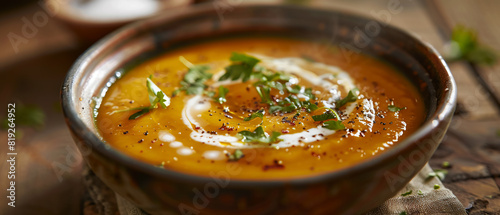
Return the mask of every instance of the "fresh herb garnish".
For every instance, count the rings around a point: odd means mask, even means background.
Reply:
[[[398,214],[400,215],[407,215],[407,212],[405,211],[403,211]]]
[[[205,65],[195,65],[190,62],[186,59],[180,55],[179,60],[188,68],[188,72],[184,76],[183,80],[181,82],[182,87],[178,89],[173,92],[173,96],[175,96],[181,91],[185,91],[189,95],[199,95],[204,93],[206,88],[209,87],[204,83],[208,80],[212,78],[212,74],[206,71],[210,68]]]
[[[420,190],[418,190],[417,193],[419,195],[424,195],[424,193]]]
[[[339,119],[335,113],[337,113],[333,110],[329,109],[324,113],[319,115],[313,115],[312,117],[314,121],[325,121],[331,119]]]
[[[345,127],[342,123],[340,119],[340,117],[335,110],[330,109],[330,108],[323,107],[318,109],[326,109],[328,110],[324,113],[319,115],[313,115],[312,117],[314,121],[325,121],[323,124],[323,127],[332,130],[340,130],[345,129]],[[336,121],[330,120],[332,121],[326,121],[331,119],[338,119]]]
[[[263,121],[264,115],[264,110],[260,110],[252,114],[248,117],[246,117],[245,116],[244,121],[249,121],[253,119],[258,117],[262,119]]]
[[[436,177],[440,179],[440,180],[444,180],[446,176],[448,173],[448,171],[446,170],[441,169],[438,169],[434,170],[435,171],[429,173],[427,177],[429,179],[433,177]]]
[[[271,143],[276,142],[281,140],[278,137],[282,134],[279,132],[274,131],[270,134],[272,135],[267,136],[262,127],[263,126],[258,126],[253,132],[249,131],[244,131],[238,132],[238,134],[241,138],[243,142],[264,143]]]
[[[396,112],[406,109],[406,107],[398,107],[394,105],[389,105],[388,108],[388,110],[392,112]]]
[[[410,190],[406,192],[401,194],[401,196],[407,196],[412,194],[412,190]]]
[[[230,58],[232,64],[228,66],[225,68],[225,72],[219,79],[219,81],[223,81],[229,79],[233,81],[240,79],[244,82],[248,81],[252,75],[254,66],[259,62],[260,62],[260,60],[251,56],[239,53],[233,52]]]
[[[440,185],[436,184],[435,183],[434,188],[435,190],[440,189]]]
[[[164,92],[151,80],[152,76],[151,76],[147,78],[146,84],[148,92],[149,102],[150,100],[150,106],[133,108],[125,110],[119,112],[135,110],[140,110],[129,117],[129,121],[130,120],[136,119],[143,115],[147,113],[152,109],[157,108],[158,105],[165,109],[166,107],[170,105],[170,97],[166,96]]]
[[[331,130],[341,130],[345,129],[345,127],[342,123],[341,121],[335,121],[331,120],[333,121],[328,121],[323,123],[323,127]]]
[[[236,149],[232,154],[230,153],[226,154],[227,158],[228,156],[228,161],[237,161],[244,157],[244,153],[239,149]]]
[[[451,166],[450,162],[446,161],[444,161],[441,166],[443,167],[441,168],[447,168],[451,167]]]
[[[498,57],[497,53],[489,48],[480,44],[477,37],[477,33],[473,30],[460,25],[457,25],[453,30],[451,38],[451,44],[450,49],[448,55],[448,61],[452,61],[463,60],[467,61],[471,63],[479,64],[492,65],[496,63]]]
[[[344,98],[336,102],[336,108],[339,108],[350,102],[355,102],[357,99],[357,89],[354,89],[349,91],[347,96]]]
[[[228,89],[222,86],[219,86],[218,91],[218,96],[214,99],[221,104],[227,101],[225,95],[226,97],[226,95],[229,91]]]

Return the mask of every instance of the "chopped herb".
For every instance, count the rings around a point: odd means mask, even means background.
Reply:
[[[245,116],[244,121],[249,121],[253,119],[258,117],[262,119],[263,121],[264,116],[263,112],[265,111],[261,110],[252,114],[248,117],[246,117]]]
[[[449,168],[451,165],[448,161],[444,161],[442,164],[442,168]]]
[[[405,211],[403,211],[398,214],[400,215],[407,215],[407,212]]]
[[[438,169],[434,170],[434,172],[431,172],[429,173],[427,178],[429,179],[435,177],[439,178],[440,180],[444,180],[446,176],[448,173],[448,171],[446,170],[441,169]]]
[[[129,117],[129,120],[133,120],[138,118],[143,115],[149,112],[150,111],[150,107],[145,107],[147,108],[144,108],[137,112],[133,114]]]
[[[424,195],[424,193],[420,190],[418,190],[417,193],[419,195]]]
[[[183,80],[181,82],[182,87],[178,89],[173,92],[173,96],[177,95],[181,91],[185,91],[189,95],[199,95],[204,93],[207,87],[204,83],[212,77],[212,74],[205,72],[210,68],[205,65],[195,65],[186,60],[184,57],[180,56],[179,59],[187,68],[188,66],[188,72],[184,76]]]
[[[228,89],[222,86],[219,86],[218,91],[218,96],[214,99],[221,104],[227,101],[225,97],[226,95],[229,91]]]
[[[328,109],[325,113],[318,115],[313,115],[312,117],[314,121],[325,121],[331,119],[339,119],[338,116],[334,110]]]
[[[328,121],[323,123],[323,127],[331,130],[341,130],[345,129],[345,127],[342,123],[341,121]]]
[[[288,92],[295,94],[297,94],[301,92],[301,86],[297,85],[293,85],[292,87],[287,87]]]
[[[480,44],[477,37],[477,33],[473,30],[460,25],[457,25],[453,30],[451,38],[451,46],[450,50],[448,54],[449,61],[465,60],[471,63],[479,64],[492,65],[496,63],[498,56],[496,52],[488,47],[484,46]]]
[[[270,93],[270,87],[266,86],[256,86],[255,89],[256,89],[258,93],[261,98],[261,102],[264,103],[271,104],[272,102],[272,101]]]
[[[350,102],[355,102],[357,99],[357,93],[358,89],[354,89],[349,91],[347,96],[344,98],[336,102],[336,108],[339,108]]]
[[[316,98],[313,92],[312,93],[312,88],[306,88],[304,92],[304,95],[308,97],[310,101],[311,100],[315,100]]]
[[[228,66],[225,68],[225,72],[219,79],[219,81],[227,80],[229,79],[234,81],[240,79],[244,82],[248,81],[252,75],[254,66],[259,62],[260,62],[260,60],[251,56],[239,53],[233,52],[231,57],[230,58],[232,64]]]
[[[243,142],[263,143],[271,143],[276,142],[281,140],[278,138],[281,134],[282,133],[273,131],[271,135],[267,136],[262,127],[263,126],[259,126],[252,132],[248,131],[244,131],[238,132]]]
[[[388,110],[392,112],[396,112],[406,109],[406,107],[403,107],[401,108],[394,105],[389,105],[388,108]]]
[[[120,112],[138,110],[138,111],[133,114],[129,117],[129,120],[134,120],[147,113],[152,109],[156,109],[158,105],[165,109],[166,107],[170,105],[170,97],[166,96],[164,92],[151,80],[152,76],[151,76],[147,78],[146,83],[147,88],[148,92],[149,102],[150,100],[150,106],[144,107],[139,107],[123,110],[117,111]]]
[[[244,157],[244,156],[243,152],[239,149],[236,149],[232,154],[230,153],[226,154],[227,158],[228,156],[228,161],[237,161]]]
[[[435,190],[440,189],[440,185],[436,184],[435,183],[434,188]]]
[[[401,196],[407,196],[412,194],[412,190],[410,190],[406,192],[401,194]]]

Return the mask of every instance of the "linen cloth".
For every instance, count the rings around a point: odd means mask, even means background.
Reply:
[[[461,215],[466,215],[465,209],[456,197],[449,189],[445,188],[441,182],[437,177],[429,178],[428,174],[433,171],[427,163],[422,170],[411,180],[409,184],[393,197],[388,200],[378,207],[365,214],[368,215],[380,215],[393,214],[397,215],[405,213],[409,215],[418,214],[433,214],[442,215],[446,214]],[[86,186],[89,199],[94,204],[86,204],[84,211],[84,215],[149,215],[135,206],[128,201],[112,191],[88,169],[83,173],[84,185]],[[411,190],[413,192],[410,195],[402,196],[402,194]],[[435,184],[440,185],[439,189],[434,188]],[[86,207],[93,207],[91,209]]]

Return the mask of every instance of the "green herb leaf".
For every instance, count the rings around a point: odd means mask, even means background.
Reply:
[[[438,169],[434,170],[434,172],[430,172],[427,177],[429,179],[433,177],[436,177],[440,179],[440,180],[444,180],[446,176],[448,173],[448,171],[446,170],[441,169]]]
[[[315,100],[316,98],[313,92],[312,93],[312,88],[306,88],[304,91],[304,95],[308,97],[310,102],[310,100]]]
[[[242,140],[244,142],[263,143],[271,143],[276,142],[281,140],[278,138],[281,134],[282,133],[273,131],[270,136],[266,136],[266,134],[263,129],[262,126],[258,126],[253,132],[248,131],[244,131],[238,132],[238,134]]]
[[[131,115],[128,119],[130,120],[134,120],[147,113],[150,111],[150,107],[146,107],[137,112]]]
[[[407,215],[407,212],[405,211],[403,211],[398,214],[400,215]]]
[[[396,112],[406,109],[406,107],[398,107],[394,105],[389,105],[388,108],[388,110],[392,112]]]
[[[418,190],[417,193],[419,195],[424,195],[424,193],[420,190]]]
[[[319,115],[313,115],[312,117],[314,121],[325,121],[331,119],[337,119],[336,115],[334,115],[333,110],[328,110],[324,113]]]
[[[219,79],[219,81],[223,81],[229,79],[234,81],[242,78],[242,82],[245,82],[249,80],[253,72],[254,67],[260,60],[251,56],[239,53],[233,52],[231,57],[230,58],[230,59],[233,63],[225,68],[225,72]]]
[[[212,74],[206,71],[210,68],[205,65],[195,65],[186,60],[184,57],[180,56],[179,59],[187,68],[188,66],[188,72],[184,76],[183,80],[181,82],[181,88],[173,92],[173,96],[177,95],[181,91],[185,91],[189,95],[199,95],[204,93],[204,90],[208,87],[205,84],[206,81],[212,78]]]
[[[347,96],[344,98],[336,102],[336,107],[337,109],[341,107],[350,102],[355,102],[357,99],[357,89],[354,89],[349,91]]]
[[[487,47],[480,44],[477,37],[477,33],[473,30],[460,25],[457,25],[453,30],[451,38],[451,49],[449,53],[449,61],[463,60],[467,61],[471,63],[479,64],[492,65],[496,63],[498,56],[496,52]]]
[[[401,194],[401,196],[407,196],[412,194],[412,190],[410,190],[406,192]]]
[[[442,168],[449,168],[451,166],[450,162],[446,161],[445,160],[442,164]]]
[[[297,94],[301,92],[301,86],[297,85],[293,85],[292,87],[287,87],[288,92],[295,94]]]
[[[440,185],[436,184],[435,183],[434,188],[435,190],[440,189]]]
[[[258,93],[261,98],[261,102],[264,103],[271,104],[272,102],[272,101],[270,93],[270,87],[266,86],[256,86],[255,89],[256,89]]]
[[[214,99],[221,104],[227,101],[225,97],[226,95],[229,91],[228,89],[222,86],[219,86],[218,91],[218,96]]]
[[[342,123],[341,121],[335,121],[331,120],[333,121],[328,121],[323,123],[323,127],[331,130],[341,130],[345,129],[345,127]]]
[[[261,111],[259,111],[252,114],[248,117],[246,117],[245,116],[244,121],[249,121],[253,119],[258,117],[262,119],[262,121],[264,117],[263,110]]]
[[[228,156],[228,161],[237,161],[244,157],[244,156],[243,152],[239,149],[236,149],[232,154],[230,153],[226,154],[227,158]]]
[[[140,107],[132,108],[125,110],[117,111],[119,112],[136,110],[140,111],[136,112],[129,117],[129,120],[134,120],[147,113],[152,109],[156,109],[158,105],[165,109],[166,107],[170,105],[170,97],[166,96],[164,92],[151,80],[152,76],[151,76],[147,78],[146,83],[147,88],[148,92],[149,102],[150,100],[150,106],[146,107]]]

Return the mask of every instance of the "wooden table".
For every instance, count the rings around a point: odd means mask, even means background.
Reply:
[[[86,47],[78,43],[75,36],[54,19],[50,18],[46,24],[38,28],[36,34],[17,46],[17,54],[6,36],[10,33],[22,35],[24,20],[30,19],[43,10],[39,5],[34,3],[0,15],[0,48],[0,114],[0,119],[6,117],[7,104],[11,102],[37,105],[42,108],[46,115],[44,127],[36,129],[27,127],[21,128],[23,137],[16,141],[16,207],[14,211],[7,204],[7,199],[1,197],[0,214],[29,214],[82,214],[84,200],[84,189],[81,183],[82,158],[74,145],[63,119],[59,103],[59,90],[66,72],[77,57]],[[445,139],[430,161],[431,167],[440,168],[444,161],[450,162],[449,174],[444,181],[445,186],[453,191],[470,214],[500,214],[500,63],[492,67],[479,66],[461,62],[449,64],[458,86],[458,109]],[[370,16],[387,11],[389,2],[400,3],[400,12],[390,14],[389,23],[411,32],[432,45],[441,53],[454,25],[461,24],[477,30],[480,40],[496,50],[500,50],[500,40],[496,40],[500,32],[500,15],[497,11],[500,6],[499,1],[453,1],[449,0],[427,1],[395,0],[389,1],[342,0],[338,1],[311,1],[310,4],[343,9]],[[5,191],[9,186],[5,176],[9,170],[6,139],[8,133],[2,129],[0,133],[0,160],[4,161],[0,166],[1,181],[0,189]],[[86,210],[83,214],[90,214]]]

